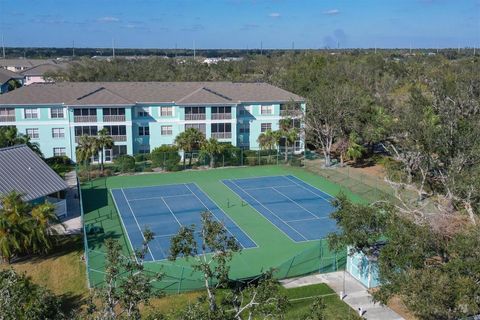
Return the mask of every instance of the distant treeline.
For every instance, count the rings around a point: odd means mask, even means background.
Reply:
[[[254,49],[199,49],[195,50],[195,55],[203,57],[243,57],[260,54],[269,56],[276,55],[282,55],[288,52],[302,52],[309,51],[350,54],[356,55],[361,54],[379,52],[400,56],[411,53],[424,55],[433,54],[440,54],[449,59],[454,59],[464,56],[470,56],[476,53],[473,48],[451,48],[439,49],[433,48],[411,49],[406,48],[392,49],[333,49],[329,48],[317,49],[263,49],[258,48]],[[33,47],[9,47],[5,49],[6,58],[45,58],[74,57],[112,56],[113,52],[112,48],[53,48],[43,47],[39,48]],[[115,48],[115,56],[150,56],[175,57],[194,56],[194,50],[185,48],[175,49],[150,49],[128,48]]]

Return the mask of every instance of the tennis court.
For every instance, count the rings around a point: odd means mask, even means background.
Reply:
[[[168,257],[171,237],[178,233],[181,226],[200,225],[201,221],[200,213],[204,211],[210,211],[217,221],[223,223],[226,229],[238,242],[243,249],[257,247],[256,243],[233,221],[194,183],[144,187],[111,189],[114,202],[131,245],[135,249],[141,248],[143,241],[143,231],[148,227],[155,235],[154,240],[149,243],[145,261],[163,260]],[[197,243],[201,243],[200,237],[196,231]]]
[[[301,242],[321,239],[326,237],[328,233],[336,231],[336,222],[329,218],[329,214],[335,210],[330,202],[334,197],[291,175],[284,176],[275,176],[222,180],[223,183],[291,239],[296,242]]]

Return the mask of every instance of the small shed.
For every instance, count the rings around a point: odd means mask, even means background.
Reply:
[[[33,204],[42,203],[48,201],[56,206],[56,216],[63,217],[67,215],[67,208],[64,190],[68,188],[64,180],[54,171],[34,152],[26,145],[11,146],[13,147],[0,148],[0,195],[7,194],[13,191],[23,194],[23,200]]]
[[[379,242],[372,247],[370,251],[371,253],[368,255],[362,252],[357,252],[348,255],[347,260],[347,267],[346,265],[347,272],[360,282],[367,288],[372,288],[376,287],[380,285],[379,279],[378,262],[378,258],[380,250],[384,246],[385,242]],[[353,248],[347,247],[348,253]]]

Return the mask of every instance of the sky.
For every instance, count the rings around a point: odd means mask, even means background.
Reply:
[[[219,48],[269,48],[273,49],[294,48],[409,48],[480,47],[480,0],[168,0],[0,0],[0,36],[3,35],[6,46],[71,47],[74,41],[76,47],[112,47],[112,40],[117,48],[190,48],[194,46],[198,49]]]

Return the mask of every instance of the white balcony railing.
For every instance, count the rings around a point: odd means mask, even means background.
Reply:
[[[206,114],[204,113],[202,114],[185,114],[185,120],[205,120],[206,118]]]
[[[212,113],[211,118],[213,120],[223,120],[232,119],[232,117],[231,113]]]
[[[5,115],[0,115],[0,122],[14,122],[16,120],[15,115],[11,115],[3,116]]]
[[[230,132],[214,132],[216,133],[211,133],[211,137],[217,139],[230,139],[232,137],[232,133]]]
[[[97,122],[97,116],[95,115],[90,115],[86,116],[74,116],[74,122],[78,123],[91,122]]]
[[[113,141],[118,142],[122,142],[127,140],[127,136],[125,135],[111,135],[111,136],[113,140]]]
[[[103,121],[106,122],[124,122],[125,120],[125,115],[104,115],[103,117]]]

